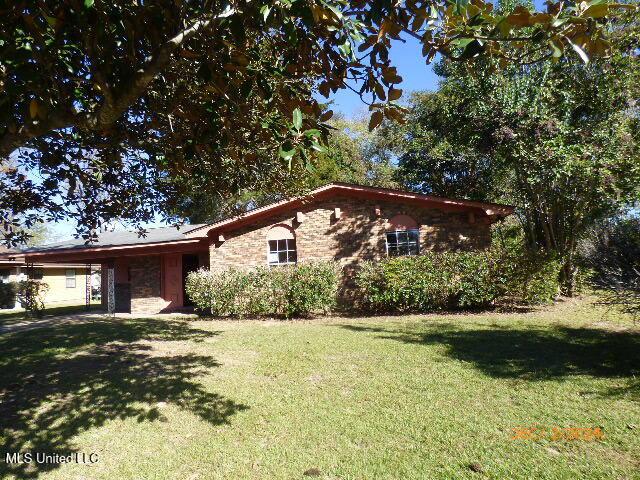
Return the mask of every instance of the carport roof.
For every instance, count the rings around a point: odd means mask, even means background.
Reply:
[[[172,242],[182,240],[186,240],[194,237],[186,237],[187,233],[203,226],[203,224],[196,224],[192,225],[184,225],[179,230],[175,227],[163,227],[147,229],[145,235],[141,236],[135,231],[119,231],[103,232],[99,233],[97,242],[86,243],[83,238],[73,239],[32,248],[27,248],[20,251],[24,254],[61,250],[83,249],[101,247],[111,247],[133,245],[150,244]]]

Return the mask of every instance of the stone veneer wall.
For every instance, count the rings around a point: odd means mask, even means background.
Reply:
[[[385,233],[388,220],[402,214],[411,216],[420,225],[420,251],[438,251],[483,249],[490,246],[490,225],[488,218],[475,214],[472,224],[467,212],[453,212],[389,202],[379,202],[356,199],[349,197],[338,197],[331,200],[319,202],[297,209],[305,214],[302,224],[295,221],[296,210],[293,210],[232,232],[224,233],[225,241],[212,243],[210,247],[210,269],[233,268],[249,268],[267,264],[267,232],[275,224],[286,224],[295,230],[299,262],[314,260],[338,260],[346,267],[354,266],[363,259],[380,259],[386,257],[386,242]],[[334,219],[335,207],[341,208],[341,219]],[[381,215],[376,215],[376,207]]]

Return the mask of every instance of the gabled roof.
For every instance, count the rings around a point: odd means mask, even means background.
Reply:
[[[97,241],[87,245],[83,239],[76,239],[22,250],[14,253],[26,256],[28,261],[52,259],[56,260],[88,258],[95,254],[97,258],[102,258],[111,252],[137,252],[154,248],[179,248],[203,244],[211,232],[226,232],[265,218],[297,208],[308,206],[315,201],[340,196],[344,196],[377,201],[389,201],[445,210],[474,212],[487,217],[493,222],[512,214],[515,207],[501,204],[455,199],[415,193],[398,190],[343,183],[332,183],[316,189],[305,195],[284,200],[260,207],[221,221],[209,224],[186,225],[179,229],[172,227],[149,228],[143,238],[136,231],[103,232],[99,234]],[[9,257],[6,251],[1,257]]]
[[[455,199],[385,188],[373,187],[338,182],[334,182],[316,189],[305,195],[284,200],[277,202],[245,212],[237,216],[194,228],[185,235],[191,238],[198,238],[211,231],[228,231],[287,210],[310,203],[314,201],[340,195],[383,201],[394,201],[402,203],[409,203],[437,209],[465,211],[474,211],[485,215],[495,222],[513,213],[515,207],[502,204]]]

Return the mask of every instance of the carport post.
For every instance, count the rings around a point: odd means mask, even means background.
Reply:
[[[92,285],[92,279],[91,264],[86,264],[85,277],[85,304],[86,302],[85,308],[87,311],[91,309]]]
[[[115,277],[114,266],[112,262],[108,267],[107,272],[107,298],[108,314],[115,314]]]

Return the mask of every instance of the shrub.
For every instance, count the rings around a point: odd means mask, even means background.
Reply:
[[[44,302],[44,296],[49,288],[48,284],[42,281],[30,279],[18,282],[17,296],[23,308],[28,312],[35,314],[36,317],[40,317],[45,307]]]
[[[554,255],[541,252],[530,252],[519,246],[504,247],[500,246],[492,249],[494,277],[500,297],[528,305],[549,303],[559,294],[560,288],[559,274],[563,263],[560,258]]]
[[[11,282],[5,283],[0,281],[0,308],[6,309],[15,307],[17,291],[17,286],[15,282]]]
[[[218,316],[271,315],[289,317],[308,315],[315,312],[325,312],[334,307],[336,301],[340,272],[336,262],[309,262],[293,266],[275,267],[261,267],[248,271],[233,269],[212,272],[202,270],[190,273],[187,278],[186,287],[187,293],[199,310]]]
[[[428,253],[415,257],[402,257],[376,262],[365,262],[356,275],[356,285],[365,307],[380,311],[426,311],[467,307],[475,307],[489,305],[496,296],[496,290],[491,279],[488,257],[485,253],[461,252],[459,253]]]
[[[522,250],[497,246],[486,252],[458,252],[438,253],[428,252],[418,257],[401,257],[375,262],[365,262],[356,275],[358,294],[364,307],[376,311],[423,312],[446,309],[473,308],[485,307],[500,299],[530,304],[549,302],[558,294],[560,261],[550,256],[529,254]]]

